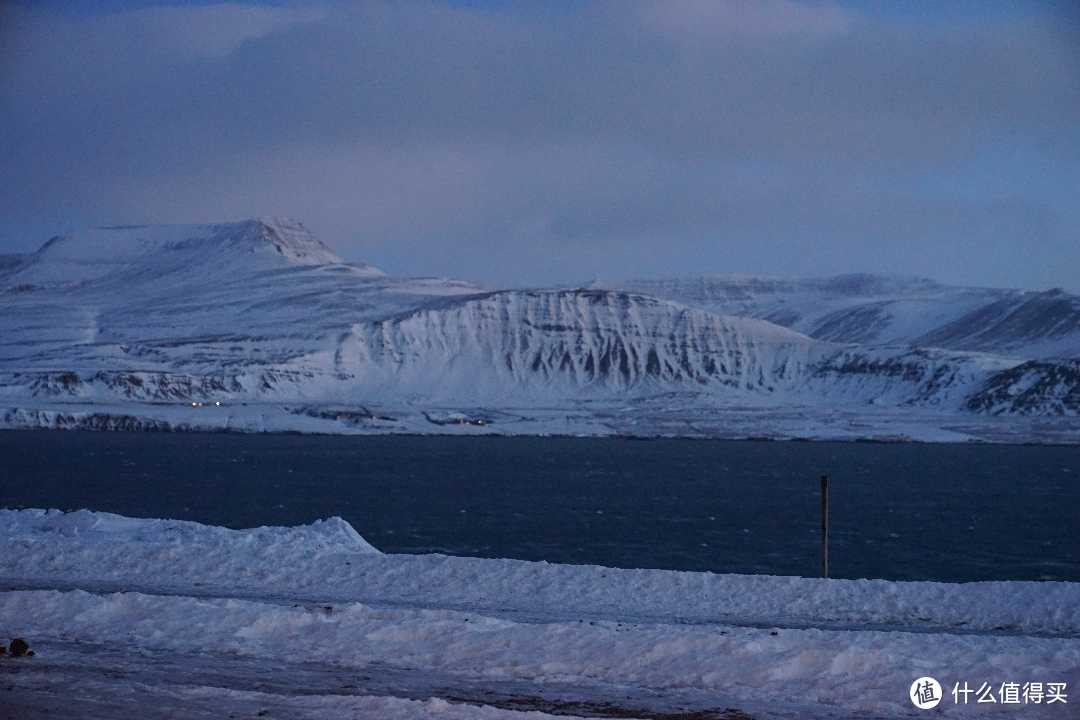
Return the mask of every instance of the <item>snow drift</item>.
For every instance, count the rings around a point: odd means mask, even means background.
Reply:
[[[92,708],[93,717],[126,717],[133,698],[175,714],[211,692],[215,705],[206,717],[243,708],[251,716],[272,707],[286,714],[286,701],[336,717],[358,695],[388,695],[404,701],[437,697],[491,713],[496,702],[512,710],[593,706],[628,717],[735,707],[747,714],[714,713],[720,717],[911,717],[907,690],[914,677],[933,675],[947,688],[960,681],[1065,683],[1069,692],[1080,679],[1080,585],[1073,583],[903,583],[615,569],[506,560],[378,554],[340,520],[299,527],[237,531],[165,520],[137,520],[97,512],[0,511],[0,582],[17,589],[0,592],[0,634],[27,636],[40,652],[5,678],[25,707]],[[1032,716],[1059,717],[1046,704],[1024,708]],[[253,699],[253,688],[270,694]],[[432,707],[414,708],[418,718]]]

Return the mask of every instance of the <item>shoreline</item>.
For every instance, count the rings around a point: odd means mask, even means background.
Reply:
[[[933,438],[883,434],[821,436],[780,433],[774,435],[752,434],[742,435],[724,432],[708,433],[686,433],[606,431],[577,432],[537,431],[507,432],[499,430],[466,428],[456,431],[433,429],[428,431],[411,428],[343,428],[336,430],[309,428],[270,427],[266,428],[204,424],[192,424],[139,415],[89,412],[87,418],[98,417],[119,420],[118,424],[82,422],[77,418],[74,424],[50,425],[17,424],[13,423],[0,424],[0,432],[16,433],[42,431],[95,433],[245,435],[281,435],[354,438],[375,436],[480,438],[507,439],[513,438],[646,441],[671,440],[710,442],[918,445],[1080,447],[1080,433],[1075,440],[1037,439],[1025,435],[997,438],[970,436],[963,439]]]

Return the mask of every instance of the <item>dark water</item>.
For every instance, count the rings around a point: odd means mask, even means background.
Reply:
[[[344,517],[375,545],[389,552],[428,552],[611,565],[731,572],[816,575],[819,567],[819,474],[831,474],[831,568],[833,576],[955,580],[1000,579],[1080,579],[1080,447],[1063,447],[535,438],[366,437],[48,432],[0,432],[0,506],[88,508],[135,516],[172,517],[234,527],[268,524],[296,525],[335,514]]]

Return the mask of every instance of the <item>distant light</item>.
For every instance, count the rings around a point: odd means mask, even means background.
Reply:
[[[221,404],[221,402],[219,401],[215,401],[215,405],[218,406],[222,405]]]
[[[195,402],[193,402],[191,403],[192,407],[197,407],[197,403]]]

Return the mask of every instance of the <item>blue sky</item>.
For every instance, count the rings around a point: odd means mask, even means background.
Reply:
[[[345,257],[370,261],[394,273],[461,276],[496,286],[710,272],[825,274],[860,271],[917,274],[957,283],[1080,289],[1080,207],[1080,10],[1069,2],[840,2],[688,0],[521,3],[499,1],[318,3],[38,1],[0,9],[0,174],[0,252],[29,252],[53,234],[88,225],[140,222],[202,222],[271,214],[296,215]]]

